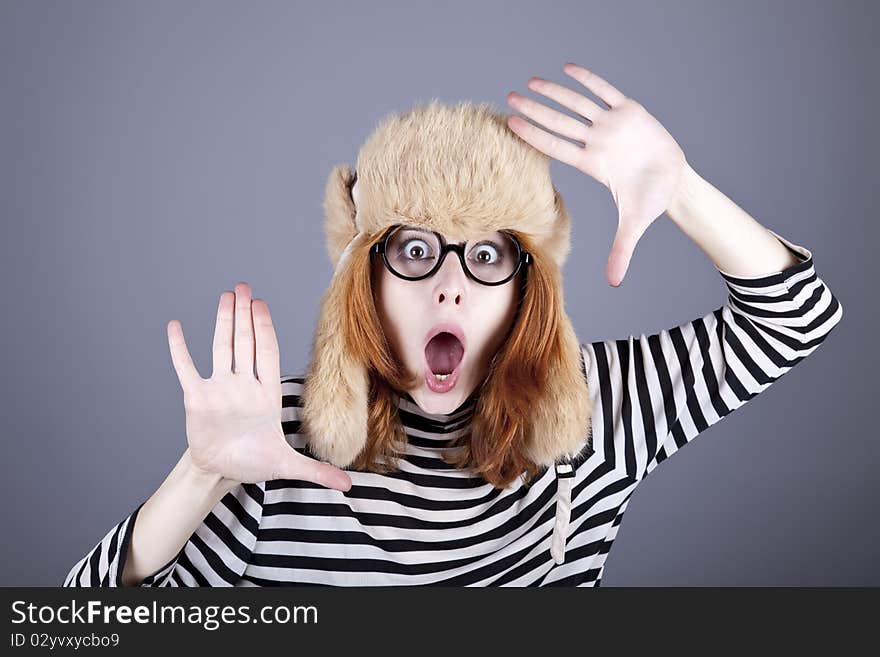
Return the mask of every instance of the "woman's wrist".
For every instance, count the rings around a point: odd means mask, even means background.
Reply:
[[[705,180],[686,162],[682,169],[679,179],[678,186],[666,210],[667,216],[675,223],[679,225],[686,220],[689,213],[693,213],[693,206],[697,198],[704,190]]]

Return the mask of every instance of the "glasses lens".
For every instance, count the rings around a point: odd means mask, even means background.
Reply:
[[[409,277],[417,277],[426,274],[436,263],[439,257],[441,246],[438,239],[432,232],[419,229],[402,227],[395,230],[388,240],[386,247],[386,256],[391,267],[401,275]]]
[[[386,256],[391,267],[402,276],[417,277],[427,274],[436,264],[441,252],[441,245],[437,237],[433,232],[416,228],[400,227],[389,237],[386,248]],[[519,252],[516,242],[505,233],[496,232],[468,241],[465,246],[465,262],[471,273],[478,279],[487,283],[497,283],[509,277],[513,272],[518,262]]]
[[[465,249],[465,260],[470,271],[479,279],[485,282],[492,283],[500,282],[512,274],[517,264],[519,253],[516,243],[511,237],[503,233],[497,232],[468,242]]]

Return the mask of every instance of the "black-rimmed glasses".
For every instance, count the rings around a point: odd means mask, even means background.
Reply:
[[[448,244],[440,233],[417,227],[399,224],[389,228],[381,241],[373,246],[371,253],[382,254],[386,267],[395,275],[406,280],[420,280],[432,276],[442,265],[449,250],[456,252],[467,275],[480,284],[494,286],[504,284],[513,278],[524,264],[531,264],[531,254],[522,250],[520,243],[513,234],[505,231],[498,231],[464,243]]]

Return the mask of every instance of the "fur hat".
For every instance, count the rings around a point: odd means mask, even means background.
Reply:
[[[327,181],[324,201],[326,246],[336,273],[323,299],[312,346],[311,361],[305,375],[301,418],[311,454],[342,468],[352,464],[367,442],[369,375],[365,364],[346,348],[347,322],[358,321],[345,311],[345,286],[340,283],[353,261],[347,257],[352,250],[374,241],[391,225],[405,223],[468,239],[499,230],[514,229],[530,237],[551,273],[559,311],[557,336],[560,356],[553,364],[544,395],[534,401],[526,454],[536,464],[549,466],[578,454],[590,438],[590,404],[580,344],[564,308],[561,270],[570,250],[570,218],[549,174],[549,158],[510,131],[505,116],[486,103],[461,102],[451,107],[435,99],[424,105],[385,117],[361,147],[354,171],[347,163],[334,166]]]

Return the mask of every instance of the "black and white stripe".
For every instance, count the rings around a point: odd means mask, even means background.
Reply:
[[[572,463],[573,471],[546,469],[528,489],[518,482],[500,491],[468,472],[451,468],[440,457],[453,439],[467,431],[474,399],[449,416],[426,414],[407,396],[400,401],[400,413],[410,439],[399,471],[383,475],[350,471],[354,486],[345,493],[301,481],[281,480],[238,486],[222,499],[175,558],[140,584],[144,586],[395,585],[518,586],[598,586],[609,551],[633,490],[646,475],[693,438],[762,391],[817,348],[842,317],[842,306],[814,272],[811,252],[774,234],[802,261],[778,274],[744,279],[719,271],[729,291],[728,303],[702,317],[654,335],[582,344],[583,363],[594,405],[593,442]],[[122,562],[139,506],[71,569],[64,586],[120,586]],[[283,428],[292,447],[309,453],[299,432],[301,377],[283,378]],[[551,555],[551,539],[556,525],[565,528],[564,561],[558,564]],[[571,510],[560,514],[555,501],[562,476],[570,487]]]
[[[177,555],[158,570],[142,580],[140,586],[232,586],[242,571],[256,542],[262,507],[264,483],[239,485],[229,492],[209,514]],[[69,571],[63,586],[122,586],[123,557],[126,553],[137,515],[143,505],[143,501],[127,518],[111,529],[97,546]]]

